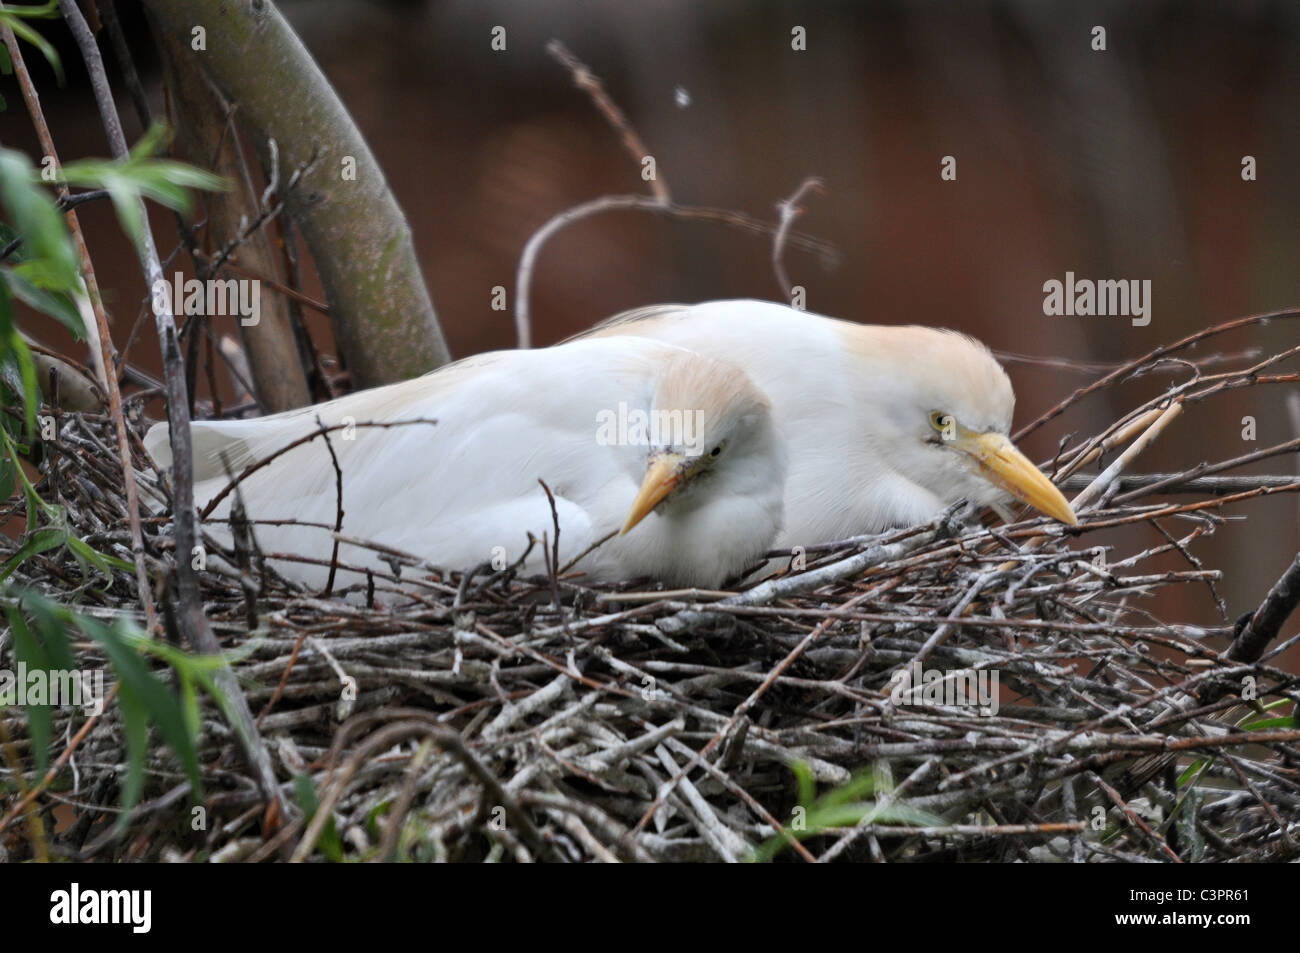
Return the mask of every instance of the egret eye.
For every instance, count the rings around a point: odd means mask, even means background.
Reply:
[[[940,411],[932,411],[929,416],[929,420],[932,428],[941,433],[953,426],[953,419],[950,415]]]
[[[722,449],[721,445],[713,447],[710,455],[713,457],[716,457],[720,455]]]

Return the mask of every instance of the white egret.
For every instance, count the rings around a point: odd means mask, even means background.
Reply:
[[[544,566],[541,539],[554,540],[552,508],[539,478],[554,494],[561,566],[613,531],[619,533],[585,556],[576,570],[603,581],[650,577],[675,585],[715,586],[760,559],[780,527],[786,459],[766,399],[738,367],[660,342],[622,337],[578,341],[548,349],[497,352],[470,358],[420,378],[357,393],[311,407],[250,420],[194,422],[195,494],[200,510],[228,484],[226,464],[233,474],[324,427],[340,429],[288,450],[238,484],[262,552],[311,556],[316,563],[277,562],[277,569],[316,587],[324,585],[331,560],[338,503],[332,447],[342,475],[342,534],[392,547],[449,570],[465,570],[495,560],[498,567],[521,558],[530,532],[538,541],[521,571],[539,573]],[[160,466],[171,463],[167,424],[150,429],[145,444]],[[384,567],[371,549],[343,544],[338,560],[355,566]],[[224,498],[210,516],[228,519],[233,496]],[[362,577],[344,572],[340,585]]]
[[[956,332],[916,326],[872,326],[838,320],[763,301],[736,300],[648,307],[613,317],[578,339],[595,339],[627,334],[665,341],[739,365],[771,400],[775,419],[789,450],[784,528],[777,542],[782,548],[834,540],[928,520],[945,506],[964,498],[977,506],[1000,504],[1010,496],[1068,524],[1077,520],[1063,494],[1008,440],[1015,399],[1008,376],[983,344]]]

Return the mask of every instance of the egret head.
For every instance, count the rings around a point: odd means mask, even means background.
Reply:
[[[732,508],[737,519],[753,513],[773,522],[772,533],[779,527],[786,465],[784,448],[774,424],[768,399],[739,367],[683,350],[664,362],[649,399],[644,476],[621,531],[625,535],[655,510],[666,516],[689,516],[708,504],[715,519]]]
[[[1042,472],[1009,441],[1014,405],[1014,394],[1006,373],[983,344],[953,331],[915,327],[899,329],[889,353],[875,355],[882,381],[874,390],[883,416],[881,450],[892,455],[897,471],[946,501],[965,498],[979,507],[999,502],[1008,495],[1064,523],[1074,525],[1078,521],[1068,501]]]

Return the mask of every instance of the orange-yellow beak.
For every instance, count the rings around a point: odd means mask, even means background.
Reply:
[[[653,457],[620,534],[625,535],[655,509],[654,508],[685,480],[684,464],[685,456],[677,453],[659,453]]]
[[[955,442],[956,448],[970,455],[977,463],[981,472],[989,481],[1010,493],[1015,498],[1068,525],[1076,525],[1078,520],[1070,504],[1052,482],[1002,434],[994,433],[961,435]]]

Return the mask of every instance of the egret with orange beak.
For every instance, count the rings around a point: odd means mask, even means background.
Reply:
[[[233,475],[260,460],[272,461],[244,478],[238,488],[259,545],[281,572],[317,588],[327,583],[338,537],[377,543],[448,570],[518,564],[523,575],[544,572],[558,521],[558,568],[582,555],[575,569],[589,580],[618,581],[649,577],[674,585],[715,587],[761,559],[780,528],[786,459],[766,397],[738,367],[661,342],[624,337],[578,341],[545,349],[478,355],[414,380],[356,393],[312,407],[249,420],[193,422],[195,497],[201,510],[217,498]],[[338,547],[337,587],[365,583],[364,569],[392,571],[380,552],[343,540]],[[164,468],[172,458],[167,424],[158,424],[145,437],[146,448]],[[233,494],[217,502],[203,528],[225,542]]]
[[[785,523],[777,544],[784,548],[835,540],[928,520],[944,507],[963,498],[978,506],[999,506],[1014,498],[1067,525],[1078,522],[1070,505],[1057,488],[1009,440],[1015,398],[1006,373],[983,344],[958,332],[917,326],[873,326],[838,320],[767,302],[740,300],[650,307],[620,315],[597,326],[587,336],[600,338],[627,334],[669,342],[740,366],[771,401],[775,422],[788,448],[790,465],[786,480]],[[671,468],[656,474],[660,481],[671,479]]]

